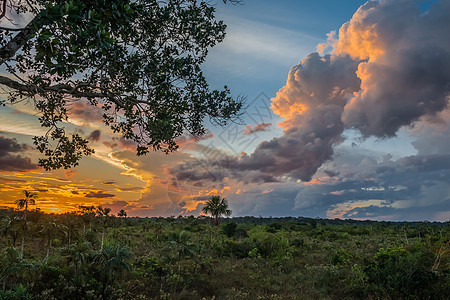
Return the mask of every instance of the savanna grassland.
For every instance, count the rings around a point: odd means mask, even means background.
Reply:
[[[208,217],[148,218],[120,218],[87,210],[59,215],[46,214],[29,210],[25,221],[21,210],[1,210],[0,215],[1,235],[0,250],[0,275],[1,282],[0,299],[446,299],[450,293],[450,224],[422,222],[410,223],[328,220],[301,218],[257,218],[251,217],[223,219],[219,226],[212,226]]]

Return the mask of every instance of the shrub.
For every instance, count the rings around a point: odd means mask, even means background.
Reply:
[[[227,236],[230,238],[234,236],[237,230],[238,225],[234,222],[228,222],[222,226],[222,232]]]
[[[330,261],[332,265],[343,265],[347,263],[350,257],[349,253],[344,249],[340,248],[342,249],[337,250],[332,256]]]
[[[437,298],[434,291],[434,286],[438,281],[438,276],[431,271],[434,259],[433,254],[425,249],[417,249],[413,252],[410,252],[401,247],[384,248],[380,248],[370,263],[366,267],[364,271],[367,276],[368,283],[372,285],[372,292],[376,294],[389,295],[394,298],[413,299]]]

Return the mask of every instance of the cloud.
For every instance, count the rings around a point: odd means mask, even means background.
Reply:
[[[361,81],[361,87],[346,106],[342,118],[347,127],[356,128],[365,136],[394,136],[400,127],[411,125],[423,116],[433,116],[448,106],[450,91],[450,43],[444,28],[450,28],[450,3],[446,1],[434,3],[426,14],[422,14],[414,1],[383,1],[379,2],[368,2],[357,11],[350,22],[343,25],[339,31],[339,38],[333,51],[336,55],[347,54],[354,58],[363,60],[358,67],[357,74]]]
[[[32,150],[32,148],[26,144],[18,144],[17,140],[8,138],[0,135],[0,171],[28,171],[37,169],[38,167],[36,164],[32,163],[31,159],[27,157],[24,157],[20,154],[15,153],[19,153]]]
[[[272,123],[263,123],[265,122],[257,124],[253,128],[252,125],[246,125],[245,130],[242,134],[243,135],[248,135],[258,132],[268,131],[268,129],[271,125],[272,127]]]
[[[417,220],[424,219],[446,221],[450,216],[450,154],[434,155],[413,155],[396,160],[378,159],[364,149],[349,149],[342,145],[337,147],[333,161],[329,161],[319,170],[311,182],[300,183],[294,182],[266,183],[246,186],[246,191],[239,191],[239,194],[229,196],[231,209],[234,215],[260,215],[267,216],[284,215],[317,217],[340,218],[398,220],[413,219]],[[332,179],[325,174],[325,170],[340,170]],[[264,195],[264,191],[274,189],[269,193]]]
[[[121,192],[142,192],[144,188],[142,187],[120,187],[115,189],[118,191]]]
[[[196,195],[200,189],[190,190],[190,186],[185,185],[181,186],[173,185],[173,180],[167,171],[180,161],[191,161],[192,155],[180,151],[167,155],[161,152],[152,152],[144,156],[136,156],[135,152],[127,151],[117,151],[110,154],[113,159],[120,163],[126,171],[122,174],[136,177],[147,184],[144,189],[141,188],[141,196],[137,203],[135,208],[129,210],[129,215],[138,216],[165,216],[176,215],[184,212],[192,206],[196,206],[192,202],[191,198]],[[121,191],[139,191],[139,188],[132,187],[128,190],[125,188],[120,188]]]
[[[95,105],[97,106],[92,105],[85,101],[78,100],[71,102],[67,105],[67,110],[69,117],[71,121],[78,125],[82,125],[88,127],[92,124],[101,124],[103,119],[104,112],[100,105]]]
[[[118,183],[115,181],[105,181],[103,182],[102,183],[102,184],[107,185],[115,185]]]
[[[286,178],[310,181],[319,168],[333,156],[334,148],[344,141],[343,132],[347,129],[356,129],[365,137],[393,137],[400,128],[433,119],[447,108],[450,97],[450,41],[444,28],[450,28],[450,2],[434,3],[426,13],[422,13],[414,1],[399,1],[388,0],[378,2],[370,1],[359,8],[350,21],[340,28],[338,36],[330,34],[328,44],[334,47],[331,54],[322,55],[313,52],[290,70],[286,84],[272,100],[272,111],[286,119],[278,124],[284,129],[283,135],[261,143],[252,153],[223,159],[218,162],[222,167],[222,177],[247,178],[250,173],[257,179],[256,173],[273,179]],[[178,171],[190,172],[188,165]],[[200,178],[198,169],[191,177]],[[248,132],[255,130],[249,127]]]
[[[450,153],[450,109],[446,109],[431,119],[419,121],[411,131],[411,135],[417,139],[411,143],[418,150],[419,154],[425,155],[430,154],[443,154]]]
[[[87,138],[88,140],[93,141],[99,141],[101,136],[101,131],[99,130],[95,130],[91,132]]]
[[[264,182],[273,181],[278,181],[275,177],[287,176],[305,181],[309,181],[317,170],[326,160],[330,159],[333,153],[333,145],[341,143],[343,139],[341,135],[344,129],[341,119],[341,115],[345,105],[353,93],[358,90],[360,82],[355,73],[358,63],[348,56],[337,56],[327,55],[323,58],[317,53],[313,53],[306,58],[298,65],[290,70],[286,86],[279,91],[276,98],[272,100],[272,108],[274,112],[286,119],[278,125],[284,128],[283,136],[262,142],[250,155],[246,154],[236,157],[227,157],[219,161],[219,164],[226,173],[222,176],[228,176],[247,179],[255,183],[257,178]],[[179,169],[189,170],[191,166],[186,166]]]
[[[91,191],[87,193],[85,193],[84,197],[91,198],[96,198],[100,199],[107,198],[111,198],[115,196],[114,194],[105,193],[104,191],[99,191],[95,192]]]

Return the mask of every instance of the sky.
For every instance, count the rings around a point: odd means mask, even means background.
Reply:
[[[411,220],[450,221],[450,37],[450,1],[387,0],[379,1],[284,1],[246,0],[243,6],[216,4],[216,16],[228,25],[226,40],[210,51],[203,70],[212,88],[229,87],[234,95],[247,97],[241,125],[233,123],[225,127],[217,127],[205,121],[209,132],[200,142],[187,136],[180,139],[180,150],[170,155],[154,152],[137,158],[132,144],[113,134],[101,124],[101,111],[81,101],[70,104],[70,124],[65,124],[68,131],[77,132],[88,138],[97,153],[84,159],[75,169],[47,172],[37,166],[39,155],[32,145],[32,136],[43,134],[31,105],[0,107],[0,205],[11,207],[25,189],[38,192],[37,206],[48,213],[76,210],[79,205],[102,205],[112,208],[113,214],[123,209],[131,216],[200,215],[204,201],[216,194],[227,199],[234,216],[301,216],[327,218],[389,220],[396,221]]]

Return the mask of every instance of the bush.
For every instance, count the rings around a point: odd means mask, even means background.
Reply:
[[[238,225],[234,222],[228,222],[222,226],[222,232],[227,236],[230,238],[234,236],[237,230]]]
[[[236,230],[235,234],[235,238],[240,239],[247,238],[248,236],[248,234],[244,227],[238,227]]]
[[[335,252],[331,258],[331,264],[336,266],[337,265],[343,265],[347,263],[350,257],[349,253],[344,249],[341,248]]]
[[[413,252],[410,252],[401,247],[384,248],[380,248],[370,263],[366,267],[364,271],[367,276],[368,282],[372,287],[372,292],[381,296],[389,295],[394,298],[411,299],[421,299],[438,298],[435,292],[434,286],[439,280],[438,276],[430,270],[434,261],[434,254],[424,249],[417,249]]]
[[[247,241],[242,241],[226,240],[224,244],[222,255],[227,256],[235,256],[239,258],[244,258],[249,256],[249,253],[252,249],[253,248],[251,244]]]

